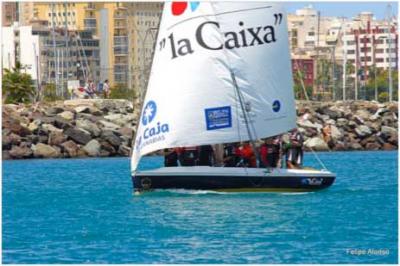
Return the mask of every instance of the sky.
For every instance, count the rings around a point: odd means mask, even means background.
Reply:
[[[308,2],[285,2],[283,3],[288,13],[295,13],[296,10],[311,4],[315,9],[320,11],[321,16],[330,16],[345,17],[350,18],[354,17],[361,12],[366,11],[372,12],[377,19],[382,19],[386,17],[387,9],[387,4],[391,3],[392,9],[392,14],[397,16],[398,12],[398,2],[390,2],[385,1],[377,2],[325,2],[312,1]]]

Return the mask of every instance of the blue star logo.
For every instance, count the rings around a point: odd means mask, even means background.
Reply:
[[[146,125],[152,122],[156,115],[157,110],[157,106],[155,102],[151,100],[147,102],[143,111],[142,117],[142,121],[143,125]]]

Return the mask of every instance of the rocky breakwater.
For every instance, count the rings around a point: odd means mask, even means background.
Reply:
[[[97,157],[122,156],[129,156],[133,133],[135,128],[138,115],[135,111],[131,102],[124,100],[71,100],[57,103],[25,106],[21,105],[3,105],[2,116],[2,151],[3,159],[50,158]]]
[[[50,158],[99,157],[122,156],[129,156],[132,139],[140,111],[130,102],[125,100],[72,100],[50,104],[30,105],[3,105],[2,142],[3,159]],[[326,151],[357,150],[393,150],[398,148],[398,108],[397,103],[386,104],[359,101],[355,102],[336,102],[332,103],[310,102],[297,102],[297,124],[305,139],[304,145],[306,150]]]
[[[353,101],[345,102],[340,101],[332,103],[310,102],[297,102],[297,123],[305,139],[305,149],[308,150],[326,151],[331,150],[335,151],[350,150],[395,150],[398,146],[398,103],[382,103],[362,101]]]

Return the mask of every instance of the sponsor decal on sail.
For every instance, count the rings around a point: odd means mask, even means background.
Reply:
[[[249,26],[242,20],[238,20],[236,23],[236,30],[221,32],[224,39],[222,43],[217,44],[208,42],[206,36],[208,36],[210,31],[221,30],[220,23],[212,20],[202,22],[196,26],[191,35],[186,38],[182,38],[176,37],[174,31],[170,32],[168,36],[161,39],[158,44],[159,51],[163,51],[167,50],[171,52],[171,59],[174,59],[192,54],[196,52],[196,49],[204,49],[212,51],[216,51],[225,49],[229,50],[250,47],[272,43],[277,41],[276,27],[280,25],[282,21],[282,13],[274,14],[274,24],[270,25],[263,25]],[[186,10],[188,6],[188,2],[173,2],[171,6],[173,16],[181,16]],[[191,10],[192,13],[198,8],[199,4],[198,2],[190,2]],[[225,14],[248,11],[248,9],[243,10],[235,10]],[[185,23],[187,21],[183,20],[170,27],[173,28],[177,25]],[[213,16],[223,16],[225,13],[216,14]],[[269,8],[272,6],[266,6],[263,8]],[[168,45],[169,49],[165,49]]]
[[[141,122],[144,127],[143,131],[142,129],[143,134],[137,136],[136,141],[136,150],[140,151],[144,147],[150,144],[165,140],[165,136],[169,131],[169,124],[160,122],[161,121],[154,122],[156,117],[157,111],[157,105],[153,100],[149,100],[146,104],[143,110]]]
[[[276,38],[274,26],[270,25],[246,28],[245,23],[241,21],[237,24],[241,27],[237,32],[231,31],[223,33],[225,39],[224,43],[217,45],[208,43],[204,37],[209,29],[213,27],[220,28],[220,23],[212,21],[207,21],[199,25],[196,29],[194,39],[197,45],[202,49],[213,50],[232,49],[249,47],[268,44],[272,42],[276,42],[277,38]],[[166,39],[164,38],[159,44],[160,51],[164,49],[168,43],[171,53],[171,59],[175,59],[181,56],[186,56],[195,52],[194,46],[189,38],[182,38],[176,39],[173,32]]]
[[[205,109],[206,123],[207,130],[213,130],[232,127],[232,123],[231,108],[230,106],[226,106],[222,107],[212,108]]]
[[[191,12],[197,11],[196,10],[200,4],[201,3],[197,1],[189,2],[189,3],[185,1],[173,1],[171,5],[171,13],[175,16],[179,16],[186,12],[188,6],[190,5],[190,8]]]

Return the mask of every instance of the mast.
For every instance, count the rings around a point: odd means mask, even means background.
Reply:
[[[56,66],[56,70],[57,84],[58,84],[56,88],[57,94],[58,97],[60,94],[59,81],[60,65],[60,52],[59,50],[55,51],[57,52]]]
[[[39,74],[38,55],[36,51],[36,46],[34,42],[33,44],[33,48],[35,60],[36,75],[37,85],[37,93],[36,100],[40,100],[40,94],[41,92],[40,87],[40,82],[39,78],[40,76]]]
[[[392,5],[388,4],[387,11],[387,18],[388,36],[389,62],[389,69],[388,67],[389,73],[388,72],[389,82],[389,102],[392,102],[393,99],[392,98],[393,91],[392,84],[392,58],[391,41],[392,43],[391,34],[391,25],[390,21],[391,11],[391,6]]]
[[[69,46],[68,41],[69,43],[68,30],[68,18],[67,7],[67,3],[65,2],[63,3],[64,7],[65,19],[64,23],[65,37],[65,61],[67,62],[66,67],[66,74],[67,72],[66,78],[68,82],[69,74],[69,58],[70,60],[69,51]],[[63,80],[62,87],[62,92],[64,96],[64,90],[66,86],[65,85]],[[64,70],[65,72],[64,65],[64,61],[63,63],[63,71],[62,75],[64,80]],[[67,81],[66,83],[68,83]]]
[[[65,72],[64,65],[64,50],[59,51],[61,52],[61,81],[60,96],[63,97],[64,91],[64,70]]]
[[[318,61],[319,59],[319,43],[320,25],[320,11],[318,11],[317,14],[317,37],[316,50],[316,59],[315,64],[316,62],[317,79],[317,90],[319,90],[320,84],[320,80],[318,79],[319,67]]]
[[[347,54],[347,40],[344,38],[343,39],[344,46],[343,49],[343,84],[342,93],[343,101],[347,100],[346,99],[346,76]],[[344,34],[343,38],[345,36],[346,32],[346,28]]]
[[[301,85],[303,89],[304,94],[307,101],[309,101],[309,99],[305,86],[302,73],[301,73],[299,64],[298,63],[296,59],[294,59],[294,64],[295,64],[297,69],[297,73],[299,77]]]
[[[80,37],[79,33],[77,33],[77,39],[78,49],[81,51],[83,56],[82,55],[85,65],[85,66],[83,66],[83,71],[85,74],[85,68],[86,66],[87,71],[87,75],[85,75],[89,78],[94,78],[92,77],[91,77],[91,73],[90,69],[86,55],[86,53],[84,49],[83,50],[83,45],[81,40]],[[80,64],[82,65],[84,64]]]
[[[58,81],[56,61],[56,53],[57,55],[56,48],[55,31],[55,4],[53,3],[51,4],[52,16],[52,33],[53,51],[53,56],[54,70],[55,74],[54,76],[56,89],[56,93],[58,90]]]

